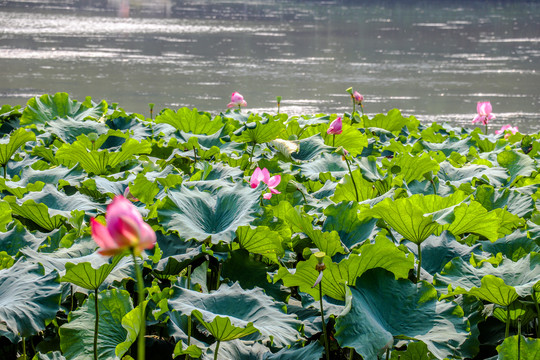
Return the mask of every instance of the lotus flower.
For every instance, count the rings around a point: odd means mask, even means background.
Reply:
[[[357,105],[363,106],[362,103],[364,99],[363,95],[362,95],[356,91],[353,92],[352,96],[354,100]]]
[[[488,124],[489,120],[493,119],[496,117],[491,113],[492,111],[492,107],[489,101],[485,102],[478,102],[477,105],[477,111],[478,115],[473,119],[472,123],[480,122],[484,125]]]
[[[107,226],[103,225],[93,218],[91,220],[92,236],[94,240],[100,247],[99,253],[108,256],[119,254],[127,250],[132,250],[137,257],[145,249],[150,249],[154,247],[156,242],[156,234],[149,225],[144,222],[141,215],[135,206],[128,200],[122,196],[116,196],[107,208],[106,218]]]
[[[227,106],[228,108],[232,108],[238,106],[239,109],[242,106],[247,106],[247,102],[245,101],[243,96],[239,93],[235,91],[235,92],[232,93],[231,97],[231,101]]]
[[[505,134],[504,138],[506,139],[512,135],[512,134],[516,134],[519,130],[517,126],[516,127],[512,127],[512,126],[508,124],[503,126],[502,126],[500,130],[496,130],[495,133],[498,134]]]
[[[264,199],[270,199],[273,194],[279,194],[280,192],[274,188],[279,185],[281,179],[281,175],[277,175],[270,177],[269,171],[265,168],[261,169],[258,166],[253,173],[250,179],[250,186],[253,188],[257,188],[261,182],[265,183],[268,187],[271,193],[265,193],[263,196]]]
[[[331,123],[327,131],[328,134],[336,135],[337,134],[341,134],[342,132],[342,118],[340,117],[338,117]]]

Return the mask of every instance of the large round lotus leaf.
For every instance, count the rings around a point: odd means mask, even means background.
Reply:
[[[19,261],[11,267],[7,269],[0,270],[0,334],[15,342],[20,338],[18,336],[29,337],[45,329],[46,322],[54,318],[59,308],[61,290],[57,272],[44,273],[43,265]]]
[[[234,239],[236,230],[239,226],[248,225],[253,219],[252,214],[258,206],[258,201],[261,196],[260,190],[250,188],[247,184],[239,183],[233,187],[223,186],[212,193],[199,191],[198,189],[190,189],[184,186],[179,190],[170,190],[167,197],[160,205],[158,211],[159,222],[166,231],[174,230],[178,232],[181,237],[188,239],[194,238],[203,241],[210,236],[215,244],[221,241],[229,242]]]
[[[516,359],[525,360],[536,360],[540,358],[540,339],[526,338],[522,336],[518,336],[516,335],[505,339],[502,344],[497,347],[497,350],[499,354],[498,360],[512,360]]]
[[[520,296],[525,297],[531,294],[533,286],[540,280],[540,254],[533,252],[515,262],[508,259],[503,259],[496,268],[490,262],[484,262],[478,267],[474,267],[461,258],[456,258],[446,265],[441,273],[435,275],[435,284],[445,287],[450,285],[455,289],[448,295],[455,294],[468,293],[472,291],[476,293],[480,291],[477,295],[502,295],[497,299],[504,302],[510,301],[506,297],[499,293],[499,289],[506,289],[511,292],[509,288],[514,289],[516,294]],[[507,296],[515,296],[508,293]],[[485,278],[484,283],[481,281]],[[491,301],[495,300],[490,298]]]
[[[381,269],[376,269],[365,273],[357,282],[355,287],[350,287],[351,293],[346,297],[346,309],[336,320],[336,338],[341,347],[352,347],[366,360],[375,360],[380,352],[393,343],[394,337],[403,336],[423,341],[431,352],[439,358],[452,357],[456,352],[465,355],[459,346],[467,340],[469,334],[468,325],[466,319],[462,317],[463,311],[459,306],[451,302],[437,300],[437,292],[431,284],[423,281],[416,285],[408,280],[396,280],[393,274]]]
[[[127,339],[128,333],[122,325],[122,320],[124,316],[130,312],[133,308],[128,291],[114,289],[99,293],[98,299],[99,319],[98,348],[98,357],[101,359],[117,359],[116,347]],[[68,319],[68,323],[61,326],[59,330],[60,342],[60,346],[64,355],[69,359],[86,360],[94,360],[93,345],[95,321],[95,301],[94,293],[92,293],[81,307],[69,314]]]
[[[211,326],[214,336],[227,333],[227,331],[235,332],[253,328],[261,334],[260,338],[264,341],[271,341],[274,346],[281,347],[292,344],[299,338],[298,330],[301,323],[293,316],[283,312],[283,304],[278,303],[264,293],[263,289],[244,290],[236,283],[231,286],[223,284],[217,291],[207,294],[178,287],[174,287],[175,293],[169,301],[169,308],[186,315],[192,315],[205,322],[207,326]],[[255,331],[248,330],[246,336]]]

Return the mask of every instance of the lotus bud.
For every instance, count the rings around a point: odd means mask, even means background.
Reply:
[[[95,143],[97,141],[99,137],[97,133],[93,132],[88,134],[88,139],[93,143]]]
[[[346,89],[346,92],[350,94],[352,97],[353,95],[353,89],[354,88],[350,87]]]
[[[287,183],[286,188],[286,192],[288,193],[292,193],[298,190],[298,186],[297,182],[291,180]]]

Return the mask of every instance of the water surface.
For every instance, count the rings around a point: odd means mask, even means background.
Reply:
[[[292,114],[338,113],[351,110],[350,99],[344,89],[352,86],[365,96],[365,109],[369,116],[398,107],[406,116],[413,115],[425,122],[439,121],[468,126],[476,113],[476,101],[491,101],[496,118],[490,129],[509,123],[519,126],[522,131],[540,131],[539,108],[540,5],[533,1],[189,1],[105,1],[107,8],[94,8],[91,1],[50,0],[34,5],[0,1],[0,104],[24,105],[31,96],[62,91],[81,101],[88,95],[96,101],[116,102],[127,110],[148,115],[148,103],[156,103],[156,109],[188,107],[217,113],[224,110],[233,90],[242,93],[248,102],[248,110],[276,112],[275,97],[283,96],[282,111]]]

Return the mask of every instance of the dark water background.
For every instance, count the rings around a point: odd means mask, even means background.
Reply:
[[[232,91],[242,92],[248,104],[247,110],[275,112],[275,97],[282,95],[282,111],[292,114],[338,113],[351,110],[350,98],[344,90],[351,86],[364,95],[366,112],[371,115],[399,107],[406,116],[414,115],[423,122],[442,121],[469,127],[475,114],[477,101],[491,101],[496,118],[490,128],[495,129],[507,123],[519,126],[522,132],[540,131],[540,3],[536,1],[275,1],[87,0],[10,1],[0,0],[0,104],[24,105],[31,96],[62,91],[81,101],[87,96],[118,103],[127,110],[148,115],[148,103],[156,103],[155,109],[189,107],[216,113],[225,110]]]

